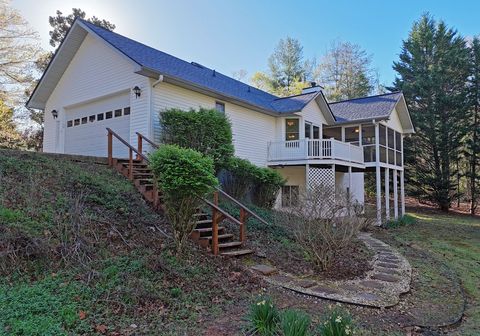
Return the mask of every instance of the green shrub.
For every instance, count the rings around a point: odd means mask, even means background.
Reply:
[[[281,316],[281,329],[284,336],[305,336],[309,334],[309,329],[311,321],[310,317],[305,313],[301,311],[289,309],[283,312]]]
[[[232,134],[230,122],[225,115],[213,109],[207,109],[201,108],[198,110],[191,110],[187,111],[179,109],[170,109],[160,112],[160,122],[162,129],[162,136],[161,141],[165,144],[175,144],[181,147],[193,149],[213,159],[214,165],[217,172],[222,168],[226,167],[228,160],[234,153],[234,148],[232,142]]]
[[[233,157],[229,159],[225,174],[225,177],[223,183],[223,189],[229,194],[234,197],[238,199],[243,199],[253,185],[258,167],[251,163],[247,160],[236,157]]]
[[[253,203],[261,207],[272,208],[274,204],[278,194],[280,188],[284,185],[285,181],[281,175],[277,171],[270,168],[262,168],[258,167],[255,172],[254,180],[253,193],[252,199]]]
[[[319,328],[319,332],[321,336],[346,336],[353,335],[354,331],[354,326],[351,318],[349,314],[339,309],[335,309],[327,313],[325,317],[324,321]]]
[[[271,335],[275,335],[278,329],[278,325],[280,317],[277,308],[273,304],[270,299],[264,299],[260,301],[251,305],[250,312],[248,316],[249,323],[251,328],[250,332],[254,334],[270,336]]]
[[[186,240],[193,230],[195,226],[195,220],[193,216],[202,201],[198,197],[203,197],[219,183],[214,174],[213,162],[211,158],[205,157],[200,153],[191,149],[181,148],[175,145],[166,145],[161,147],[150,156],[150,165],[158,182],[163,195],[167,216],[173,228],[176,252],[179,256],[183,251]]]
[[[404,226],[412,225],[416,223],[416,219],[413,216],[406,214],[405,215],[395,220],[390,220],[386,223],[386,227],[389,228],[394,228]]]

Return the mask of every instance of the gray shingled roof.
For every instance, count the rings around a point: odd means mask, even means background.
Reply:
[[[403,94],[399,92],[385,94],[367,97],[353,99],[331,103],[329,105],[338,122],[343,122],[367,119],[371,119],[388,117]]]
[[[195,63],[188,62],[113,32],[97,26],[84,20],[79,20],[86,26],[103,39],[139,65],[164,75],[183,80],[202,87],[253,105],[272,112],[281,113],[290,113],[299,111],[311,100],[315,97],[315,94],[307,94],[296,96],[281,98],[224,75],[216,71]]]

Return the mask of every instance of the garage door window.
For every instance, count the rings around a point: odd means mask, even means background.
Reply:
[[[73,122],[74,121],[70,120],[68,121],[67,122],[67,127],[72,127],[73,126]]]
[[[104,114],[102,113],[98,114],[97,115],[97,121],[101,121],[104,120]]]
[[[74,122],[74,126],[76,126],[80,125],[80,119],[75,119]]]
[[[89,118],[89,122],[91,123],[95,121],[96,117],[95,115],[91,115]]]
[[[105,113],[105,118],[107,119],[111,119],[113,114],[113,112],[111,111]]]
[[[125,115],[130,115],[130,107],[125,107],[124,110],[124,115],[127,116]]]
[[[122,115],[122,109],[116,109],[114,113],[115,117],[121,117]]]

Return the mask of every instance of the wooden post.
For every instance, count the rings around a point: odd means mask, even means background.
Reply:
[[[109,166],[113,166],[113,138],[112,134],[110,130],[108,130],[108,164]]]
[[[133,180],[133,152],[131,148],[129,148],[129,167],[128,172],[130,181],[131,180]]]
[[[142,153],[143,149],[143,139],[142,137],[138,132],[137,137],[137,145],[138,153]],[[136,159],[139,160],[141,159],[139,154],[137,154]]]
[[[385,168],[385,208],[386,220],[388,221],[390,218],[390,192],[389,188],[390,184],[390,178],[389,180],[390,174],[390,170],[389,168]]]
[[[393,183],[394,201],[394,218],[397,219],[398,219],[398,186],[397,169],[394,169],[393,172]]]
[[[405,214],[405,198],[404,179],[404,172],[402,169],[400,172],[400,186],[401,204],[401,213],[400,211],[401,216],[404,216]]]
[[[241,208],[240,211],[240,223],[241,221],[240,230],[240,240],[243,244],[245,242],[246,238],[246,227],[245,229],[247,219],[246,212],[244,208]]]
[[[153,185],[153,204],[155,209],[157,209],[159,204],[159,200],[158,191],[157,182],[154,176]]]
[[[380,149],[379,142],[380,138],[379,125],[378,121],[375,125],[375,142],[376,170],[376,210],[377,226],[381,226],[382,222],[381,205],[381,179],[380,156]]]
[[[219,251],[218,242],[218,219],[217,212],[216,208],[212,208],[212,251],[214,255],[218,255]],[[214,192],[214,203],[217,207],[218,205],[218,192]]]

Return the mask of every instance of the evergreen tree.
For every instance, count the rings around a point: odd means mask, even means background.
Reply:
[[[465,145],[465,156],[467,160],[468,166],[466,174],[469,182],[468,184],[471,202],[470,207],[470,213],[474,216],[478,203],[478,192],[480,180],[480,39],[476,36],[472,42],[470,48],[470,65],[469,95],[471,107],[470,108],[468,133]]]
[[[444,211],[448,211],[456,192],[456,164],[467,129],[468,119],[467,82],[469,75],[469,53],[464,39],[454,29],[448,28],[444,22],[437,22],[427,13],[419,21],[415,22],[407,38],[403,43],[399,61],[394,63],[393,67],[398,73],[394,83],[395,88],[403,91],[417,132],[407,143],[405,152],[407,165],[406,174],[420,197],[434,202]]]
[[[314,61],[305,61],[303,55],[303,48],[298,40],[290,37],[285,39],[281,39],[277,45],[273,53],[268,60],[269,68],[269,73],[256,72],[251,79],[251,84],[258,88],[280,96],[286,96],[301,93],[302,88],[307,86],[306,82],[311,76]]]

